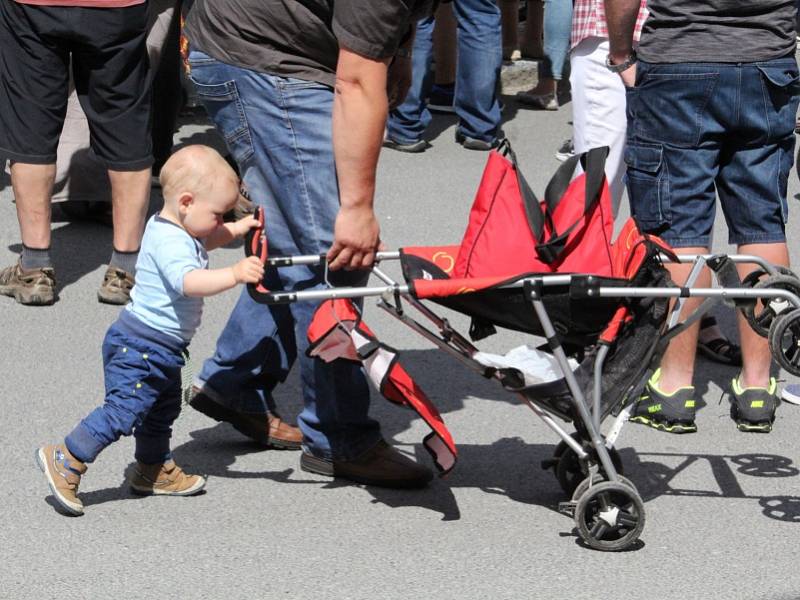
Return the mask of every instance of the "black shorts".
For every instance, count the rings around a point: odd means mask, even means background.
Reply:
[[[152,165],[150,129],[151,96],[146,48],[147,3],[124,8],[90,8],[28,5],[9,0],[0,0],[0,154],[14,161],[32,164],[53,164],[66,113],[71,66],[76,91],[90,128],[92,152],[111,170],[138,171]]]

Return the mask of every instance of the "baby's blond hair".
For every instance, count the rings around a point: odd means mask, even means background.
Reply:
[[[209,146],[201,145],[190,145],[180,149],[169,158],[162,168],[159,179],[162,187],[162,193],[165,203],[175,203],[183,193],[189,193],[196,198],[201,198],[227,179],[238,186],[238,179],[233,169],[218,152]]]

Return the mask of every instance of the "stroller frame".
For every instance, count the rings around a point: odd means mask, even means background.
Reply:
[[[603,417],[601,385],[604,365],[610,347],[599,345],[593,368],[593,402],[590,408],[542,300],[548,287],[571,285],[581,279],[586,296],[596,298],[648,298],[677,299],[668,310],[666,334],[678,328],[683,329],[698,320],[719,302],[726,301],[738,307],[742,302],[759,300],[772,304],[775,318],[770,325],[770,344],[774,354],[772,326],[784,318],[781,336],[790,331],[792,356],[787,360],[796,367],[800,354],[800,281],[790,272],[753,255],[696,254],[670,257],[662,254],[661,261],[692,264],[686,284],[680,287],[605,287],[593,282],[593,275],[571,274],[551,274],[531,275],[502,286],[506,288],[523,288],[541,324],[547,344],[563,375],[578,417],[589,439],[585,440],[567,431],[549,411],[523,390],[515,392],[523,401],[561,440],[553,459],[542,463],[543,468],[554,467],[563,489],[571,495],[571,501],[559,503],[559,511],[573,516],[580,536],[587,545],[598,550],[614,551],[626,549],[636,542],[644,526],[643,503],[633,483],[621,475],[621,463],[614,447],[637,399],[632,397],[616,416],[604,437],[601,432]],[[500,379],[497,371],[486,367],[474,358],[479,349],[451,326],[449,322],[412,295],[410,286],[396,281],[377,266],[382,262],[400,260],[400,251],[378,253],[371,271],[384,285],[266,293],[266,304],[378,297],[379,307],[470,368],[485,377]],[[719,258],[738,264],[755,264],[768,278],[793,279],[782,286],[725,287],[716,269],[710,268],[723,287],[709,288],[693,287],[704,268]],[[279,268],[298,265],[324,266],[327,283],[327,262],[324,254],[266,258],[265,267]],[[680,313],[688,298],[706,298],[704,302],[681,321]],[[407,313],[403,304],[411,306],[434,326],[435,332]],[[567,459],[573,472],[566,474],[572,479],[562,480],[558,464]]]

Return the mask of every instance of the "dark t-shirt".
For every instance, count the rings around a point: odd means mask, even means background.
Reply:
[[[651,13],[644,26],[638,51],[639,56],[645,61],[657,63],[674,62],[753,62],[783,57],[795,50],[795,0],[648,0],[647,7]]]
[[[191,46],[221,61],[245,68],[276,75],[314,81],[333,86],[339,45],[371,59],[383,59],[392,56],[412,23],[431,9],[431,0],[196,0],[187,19],[186,33]]]

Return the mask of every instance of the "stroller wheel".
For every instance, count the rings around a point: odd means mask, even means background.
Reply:
[[[573,450],[562,441],[556,448],[554,453],[555,475],[563,491],[571,497],[580,483],[586,478],[588,471]],[[617,450],[612,446],[608,451],[613,464],[618,473],[623,473],[622,460]],[[590,454],[593,461],[598,461],[592,450],[591,444],[584,444],[585,448]],[[572,437],[578,441],[582,441],[577,431]],[[599,472],[605,476],[605,472],[601,464]]]
[[[800,309],[795,309],[790,312],[778,316],[769,331],[769,344],[772,355],[781,367],[793,375],[800,376]]]
[[[770,327],[777,316],[790,307],[789,303],[784,299],[776,298],[765,302],[755,300],[744,305],[742,312],[753,330],[763,337],[768,337]],[[764,271],[758,270],[751,273],[743,279],[743,285],[751,286],[755,289],[783,289],[800,296],[800,280],[787,269],[782,268],[780,273],[791,273],[764,277]]]
[[[579,534],[585,543],[592,548],[604,551],[620,551],[629,548],[639,537],[644,527],[645,517],[643,502],[637,491],[626,483],[605,481],[589,487],[577,501],[574,517]]]

